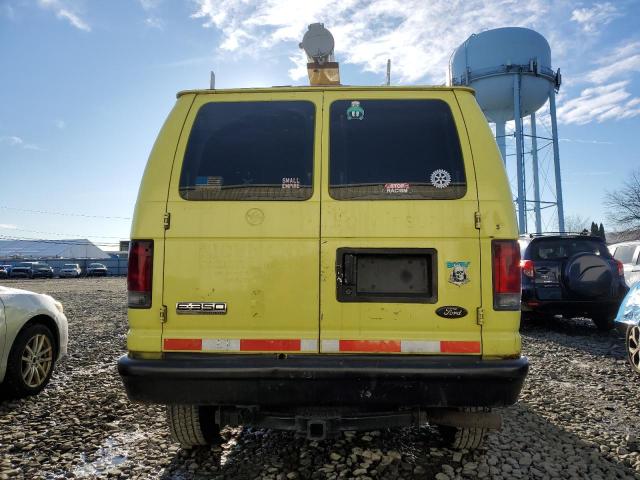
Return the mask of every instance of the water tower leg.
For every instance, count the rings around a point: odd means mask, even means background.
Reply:
[[[522,234],[526,233],[526,196],[524,188],[523,148],[523,138],[520,102],[520,74],[514,75],[514,118],[516,129],[516,147],[517,169],[517,195],[518,215],[519,233]]]
[[[560,165],[558,136],[555,99],[555,90],[553,84],[550,88],[549,95],[550,112],[552,129],[555,175],[556,192],[556,196],[558,219],[558,225],[560,233],[565,231],[562,187]]]
[[[541,223],[541,210],[540,197],[539,174],[537,139],[536,124],[536,117],[535,112],[530,114],[531,127],[532,167],[533,171],[534,193],[534,201],[535,223],[536,233],[541,233],[542,228]]]
[[[505,128],[506,126],[505,122],[495,122],[496,134],[496,141],[500,151],[504,163],[506,166],[506,147]]]

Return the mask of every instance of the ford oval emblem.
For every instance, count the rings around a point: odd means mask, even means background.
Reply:
[[[468,311],[464,308],[459,306],[442,306],[436,310],[436,314],[441,317],[446,318],[461,318],[467,315]]]

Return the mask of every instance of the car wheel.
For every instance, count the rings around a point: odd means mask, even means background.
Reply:
[[[627,356],[630,364],[632,368],[636,373],[640,374],[640,325],[631,325],[627,328],[626,337],[626,344]]]
[[[479,448],[482,444],[487,430],[486,428],[467,428],[437,425],[437,428],[446,446],[453,449],[459,450],[463,449],[472,450]],[[475,407],[460,409],[466,412],[488,412],[490,409]]]
[[[608,314],[596,314],[592,315],[592,320],[596,326],[598,330],[605,332],[613,329],[615,325],[615,315],[607,313]]]
[[[190,448],[222,443],[219,426],[215,422],[215,408],[208,406],[186,405],[169,405],[167,408],[167,419],[172,439],[180,444],[184,448]]]
[[[49,328],[40,324],[35,324],[29,326],[21,331],[16,338],[9,354],[6,378],[6,387],[10,395],[21,397],[38,394],[48,384],[54,368],[56,355],[54,336]]]

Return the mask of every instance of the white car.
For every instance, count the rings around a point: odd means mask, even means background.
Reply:
[[[614,258],[622,263],[624,268],[624,274],[626,282],[629,287],[633,287],[636,283],[640,282],[640,241],[631,241],[614,244],[609,246],[609,249]]]
[[[0,286],[0,389],[4,390],[12,396],[19,397],[34,395],[41,391],[48,383],[56,363],[67,353],[68,333],[67,319],[63,312],[62,304],[50,296],[33,292]]]
[[[74,278],[79,278],[81,275],[81,270],[79,264],[64,264],[62,268],[60,269],[59,274],[60,278],[65,278],[69,277]]]

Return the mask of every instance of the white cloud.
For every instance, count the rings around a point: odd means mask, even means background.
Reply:
[[[602,59],[597,62],[597,67],[587,75],[588,80],[594,83],[600,84],[609,80],[613,77],[621,76],[636,72],[640,72],[640,41],[625,43],[602,55]]]
[[[577,22],[585,32],[598,32],[600,28],[609,24],[612,20],[621,15],[613,4],[609,2],[597,3],[592,7],[578,8],[572,11],[571,20]]]
[[[150,10],[155,9],[160,4],[162,0],[138,0],[138,1],[143,9],[147,11]]]
[[[2,136],[4,137],[0,137],[0,143],[1,143],[12,146],[19,146],[23,144],[25,144],[24,143],[23,139],[17,136]]]
[[[73,9],[73,3],[62,0],[38,0],[38,4],[43,8],[51,10],[55,12],[57,17],[67,21],[76,28],[87,32],[91,32],[91,28]]]
[[[203,26],[218,28],[222,36],[219,48],[235,55],[260,56],[282,43],[290,42],[290,48],[296,48],[308,25],[321,20],[330,29],[336,39],[336,56],[339,61],[359,65],[366,71],[383,74],[388,57],[392,59],[392,74],[396,82],[406,83],[425,78],[438,84],[445,80],[448,60],[453,50],[472,33],[504,25],[544,26],[550,10],[550,0],[533,0],[525,3],[514,0],[502,0],[494,2],[451,0],[438,0],[427,2],[420,0],[317,0],[301,2],[294,0],[252,2],[247,0],[195,0],[198,7],[192,17],[204,20]],[[293,80],[298,80],[307,73],[302,66],[306,60],[300,55],[292,55],[291,59],[295,66],[289,72]]]
[[[578,96],[561,102],[558,111],[558,118],[567,123],[584,124],[594,121],[602,122],[608,120],[617,120],[631,118],[640,115],[640,98],[632,95],[631,85],[633,74],[640,72],[640,41],[623,41],[617,47],[597,53],[598,60],[593,63],[593,68],[579,76],[588,87],[581,90]]]
[[[162,30],[164,29],[165,22],[161,18],[156,15],[152,14],[151,11],[156,9],[160,4],[163,0],[138,0],[138,2],[144,11],[150,13],[148,17],[144,19],[144,23],[147,27]]]
[[[65,121],[61,119],[58,119],[54,121],[56,127],[61,130],[65,129],[67,125]]]
[[[630,98],[631,94],[627,89],[630,81],[619,81],[614,83],[586,88],[580,92],[579,96],[563,102],[557,110],[558,119],[566,123],[584,124],[594,121],[600,122],[611,119],[619,119],[630,118],[640,115],[640,100],[636,98]]]
[[[153,28],[161,30],[164,28],[164,22],[163,20],[159,18],[154,16],[149,16],[151,17],[147,17],[144,21],[145,25],[151,28]]]
[[[589,140],[573,138],[559,138],[560,143],[561,142],[576,143],[583,144],[606,145],[613,145],[614,143],[610,141],[605,141],[590,139]]]
[[[0,136],[0,145],[6,145],[12,147],[21,148],[27,150],[43,150],[36,145],[25,142],[21,137],[17,136]]]
[[[0,223],[0,229],[9,229],[13,230],[14,229],[18,229],[18,226],[14,224],[4,224]]]
[[[1,6],[0,8],[0,12],[10,20],[14,21],[16,17],[14,8],[10,5],[6,4]]]
[[[637,116],[638,107],[628,82],[630,73],[640,71],[640,41],[628,41],[608,52],[603,52],[596,35],[615,18],[624,14],[623,8],[610,2],[597,3],[587,7],[575,6],[575,2],[554,2],[550,0],[531,0],[525,3],[514,0],[483,1],[475,0],[305,0],[193,0],[197,8],[191,17],[201,20],[204,27],[218,29],[220,36],[216,53],[237,59],[243,57],[262,59],[276,55],[288,58],[292,65],[287,74],[294,82],[306,78],[306,56],[296,47],[310,23],[321,21],[332,31],[336,42],[336,59],[340,62],[359,66],[363,71],[379,74],[382,83],[387,60],[392,59],[392,83],[444,83],[450,54],[471,34],[503,26],[525,26],[539,31],[550,40],[555,67],[562,66],[568,81],[564,83],[559,104],[559,120],[571,123],[584,123]],[[589,65],[582,60],[587,52],[593,59],[593,53],[599,46],[602,53],[599,62]]]

